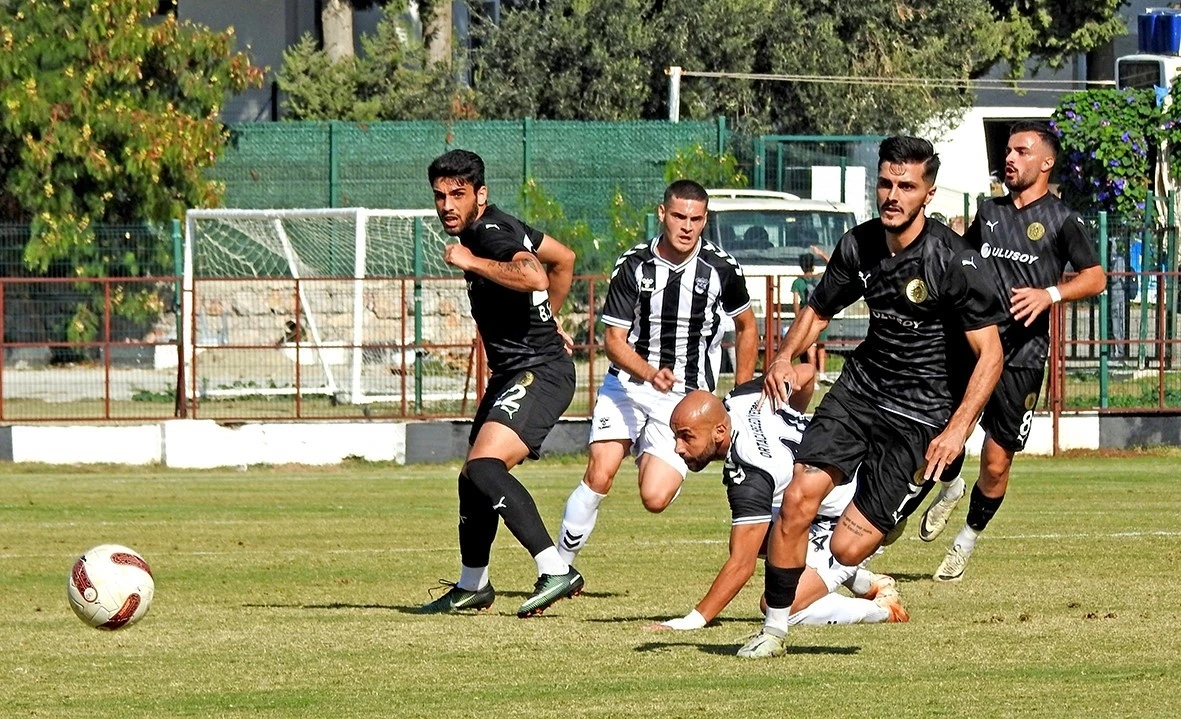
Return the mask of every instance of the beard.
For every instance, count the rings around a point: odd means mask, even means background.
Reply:
[[[892,232],[898,233],[902,233],[912,225],[923,212],[924,206],[920,205],[908,214],[904,214],[899,218],[891,222],[887,222],[881,212],[881,208],[879,208],[879,215],[882,219],[882,224],[884,228]]]

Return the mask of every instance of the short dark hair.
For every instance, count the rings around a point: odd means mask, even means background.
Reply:
[[[1048,123],[1040,121],[1035,121],[1025,120],[1016,122],[1010,127],[1009,136],[1025,132],[1031,132],[1037,134],[1041,140],[1050,148],[1053,159],[1057,160],[1061,150],[1061,142],[1056,132],[1052,129]]]
[[[708,208],[708,193],[702,185],[692,180],[685,179],[681,179],[673,182],[667,187],[664,194],[663,203],[668,204],[674,197],[687,200],[698,201],[704,202]]]
[[[934,184],[940,165],[940,159],[933,146],[929,141],[921,138],[909,136],[896,136],[885,139],[880,145],[878,166],[879,170],[884,163],[913,164],[923,164],[923,178],[928,182]]]
[[[448,178],[458,180],[470,185],[475,189],[483,187],[485,183],[485,167],[482,158],[476,153],[460,149],[454,149],[436,158],[428,167],[428,180],[433,185],[435,181],[441,178]]]
[[[799,264],[803,273],[811,272],[815,266],[815,258],[813,254],[809,252],[801,254],[799,258]]]

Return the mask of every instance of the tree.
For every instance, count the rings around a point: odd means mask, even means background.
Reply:
[[[321,11],[321,23],[323,38],[323,49],[330,63],[334,64],[344,60],[350,60],[356,56],[354,41],[354,16],[356,11],[379,7],[388,8],[393,5],[401,12],[405,12],[409,4],[405,0],[323,0]],[[425,38],[431,50],[432,64],[439,62],[449,64],[451,53],[450,45],[451,33],[451,5],[449,0],[418,0],[416,5],[423,20]]]
[[[305,35],[300,42],[286,51],[279,83],[286,96],[286,116],[292,120],[343,120],[354,121],[470,118],[474,116],[470,91],[458,85],[449,66],[428,63],[426,48],[414,36],[398,13],[386,12],[373,34],[361,36],[362,56],[333,62],[326,50],[318,49],[311,35]]]
[[[1066,57],[1110,40],[1121,26],[1117,13],[1120,0],[1104,0],[1089,6],[1081,0],[1052,5],[1046,0],[1029,0],[1014,6],[995,0],[932,0],[878,4],[849,0],[603,0],[554,0],[505,12],[500,26],[482,25],[474,65],[479,107],[485,116],[566,119],[659,119],[667,116],[665,68],[675,64],[691,70],[867,78],[860,83],[764,82],[747,79],[689,78],[682,84],[682,117],[698,118],[724,114],[741,131],[849,133],[910,131],[953,118],[974,100],[963,84],[1005,60],[1020,69],[1027,58],[1056,66]],[[924,78],[953,79],[959,83],[921,82]]]
[[[12,0],[0,6],[0,208],[8,221],[32,221],[33,237],[23,253],[29,266],[44,270],[55,260],[69,260],[79,275],[95,276],[103,271],[100,254],[92,242],[95,223],[126,223],[179,217],[187,207],[217,205],[221,188],[204,174],[222,153],[228,136],[217,115],[227,95],[261,83],[263,70],[252,66],[245,54],[232,52],[232,32],[217,33],[168,17],[151,21],[156,0]]]

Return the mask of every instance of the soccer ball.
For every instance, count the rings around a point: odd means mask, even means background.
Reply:
[[[69,574],[67,588],[69,603],[75,614],[87,625],[100,629],[115,630],[134,624],[147,613],[154,595],[154,581],[150,568],[142,556],[128,547],[112,544],[104,544],[91,549],[77,559]]]

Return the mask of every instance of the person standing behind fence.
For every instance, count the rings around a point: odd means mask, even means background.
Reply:
[[[662,234],[623,253],[614,267],[602,315],[606,328],[606,352],[612,364],[598,392],[591,424],[589,458],[584,476],[567,501],[559,536],[559,552],[569,563],[586,544],[596,523],[599,509],[625,456],[632,451],[636,457],[640,498],[647,511],[661,513],[677,496],[689,468],[675,450],[676,440],[669,425],[670,415],[681,398],[694,389],[715,390],[720,366],[723,317],[733,317],[736,330],[736,384],[752,379],[758,346],[758,331],[742,271],[735,258],[701,237],[708,215],[708,193],[699,183],[680,179],[667,187],[658,214]]]
[[[466,461],[458,477],[459,511],[459,541],[462,567],[459,579],[442,596],[421,607],[426,614],[490,608],[496,596],[489,578],[489,557],[500,519],[536,561],[539,580],[517,612],[521,619],[538,614],[560,599],[578,593],[584,584],[581,575],[559,556],[531,495],[508,471],[527,458],[537,459],[543,441],[574,397],[575,373],[567,337],[561,331],[554,316],[569,292],[573,274],[574,252],[487,202],[483,160],[477,154],[455,149],[435,159],[427,169],[437,212],[446,233],[460,240],[444,247],[444,261],[464,272],[473,317],[484,344],[492,374],[474,418]]]
[[[799,258],[800,267],[803,274],[794,280],[791,288],[793,299],[793,316],[798,316],[803,308],[807,306],[808,299],[819,283],[821,275],[815,272],[815,256],[811,253],[802,253]],[[816,343],[809,347],[805,356],[805,361],[817,369],[817,381],[822,384],[832,384],[825,371],[827,358],[825,342],[827,335],[827,328],[818,335]]]
[[[1047,188],[1060,150],[1059,138],[1045,122],[1020,122],[1011,127],[1006,153],[1004,182],[1010,194],[983,202],[965,238],[991,264],[1001,297],[1008,302],[1010,313],[1000,327],[1005,359],[1002,375],[984,411],[981,425],[986,434],[981,455],[980,474],[971,494],[966,521],[934,575],[936,581],[956,581],[961,579],[978,537],[996,513],[1005,496],[1014,455],[1025,448],[1043,381],[1049,345],[1049,309],[1056,303],[1089,298],[1104,291],[1106,279],[1088,229],[1082,218]],[[964,481],[959,475],[944,483],[920,523],[920,539],[930,542],[940,535],[965,490]],[[1059,284],[1067,261],[1079,274]]]

